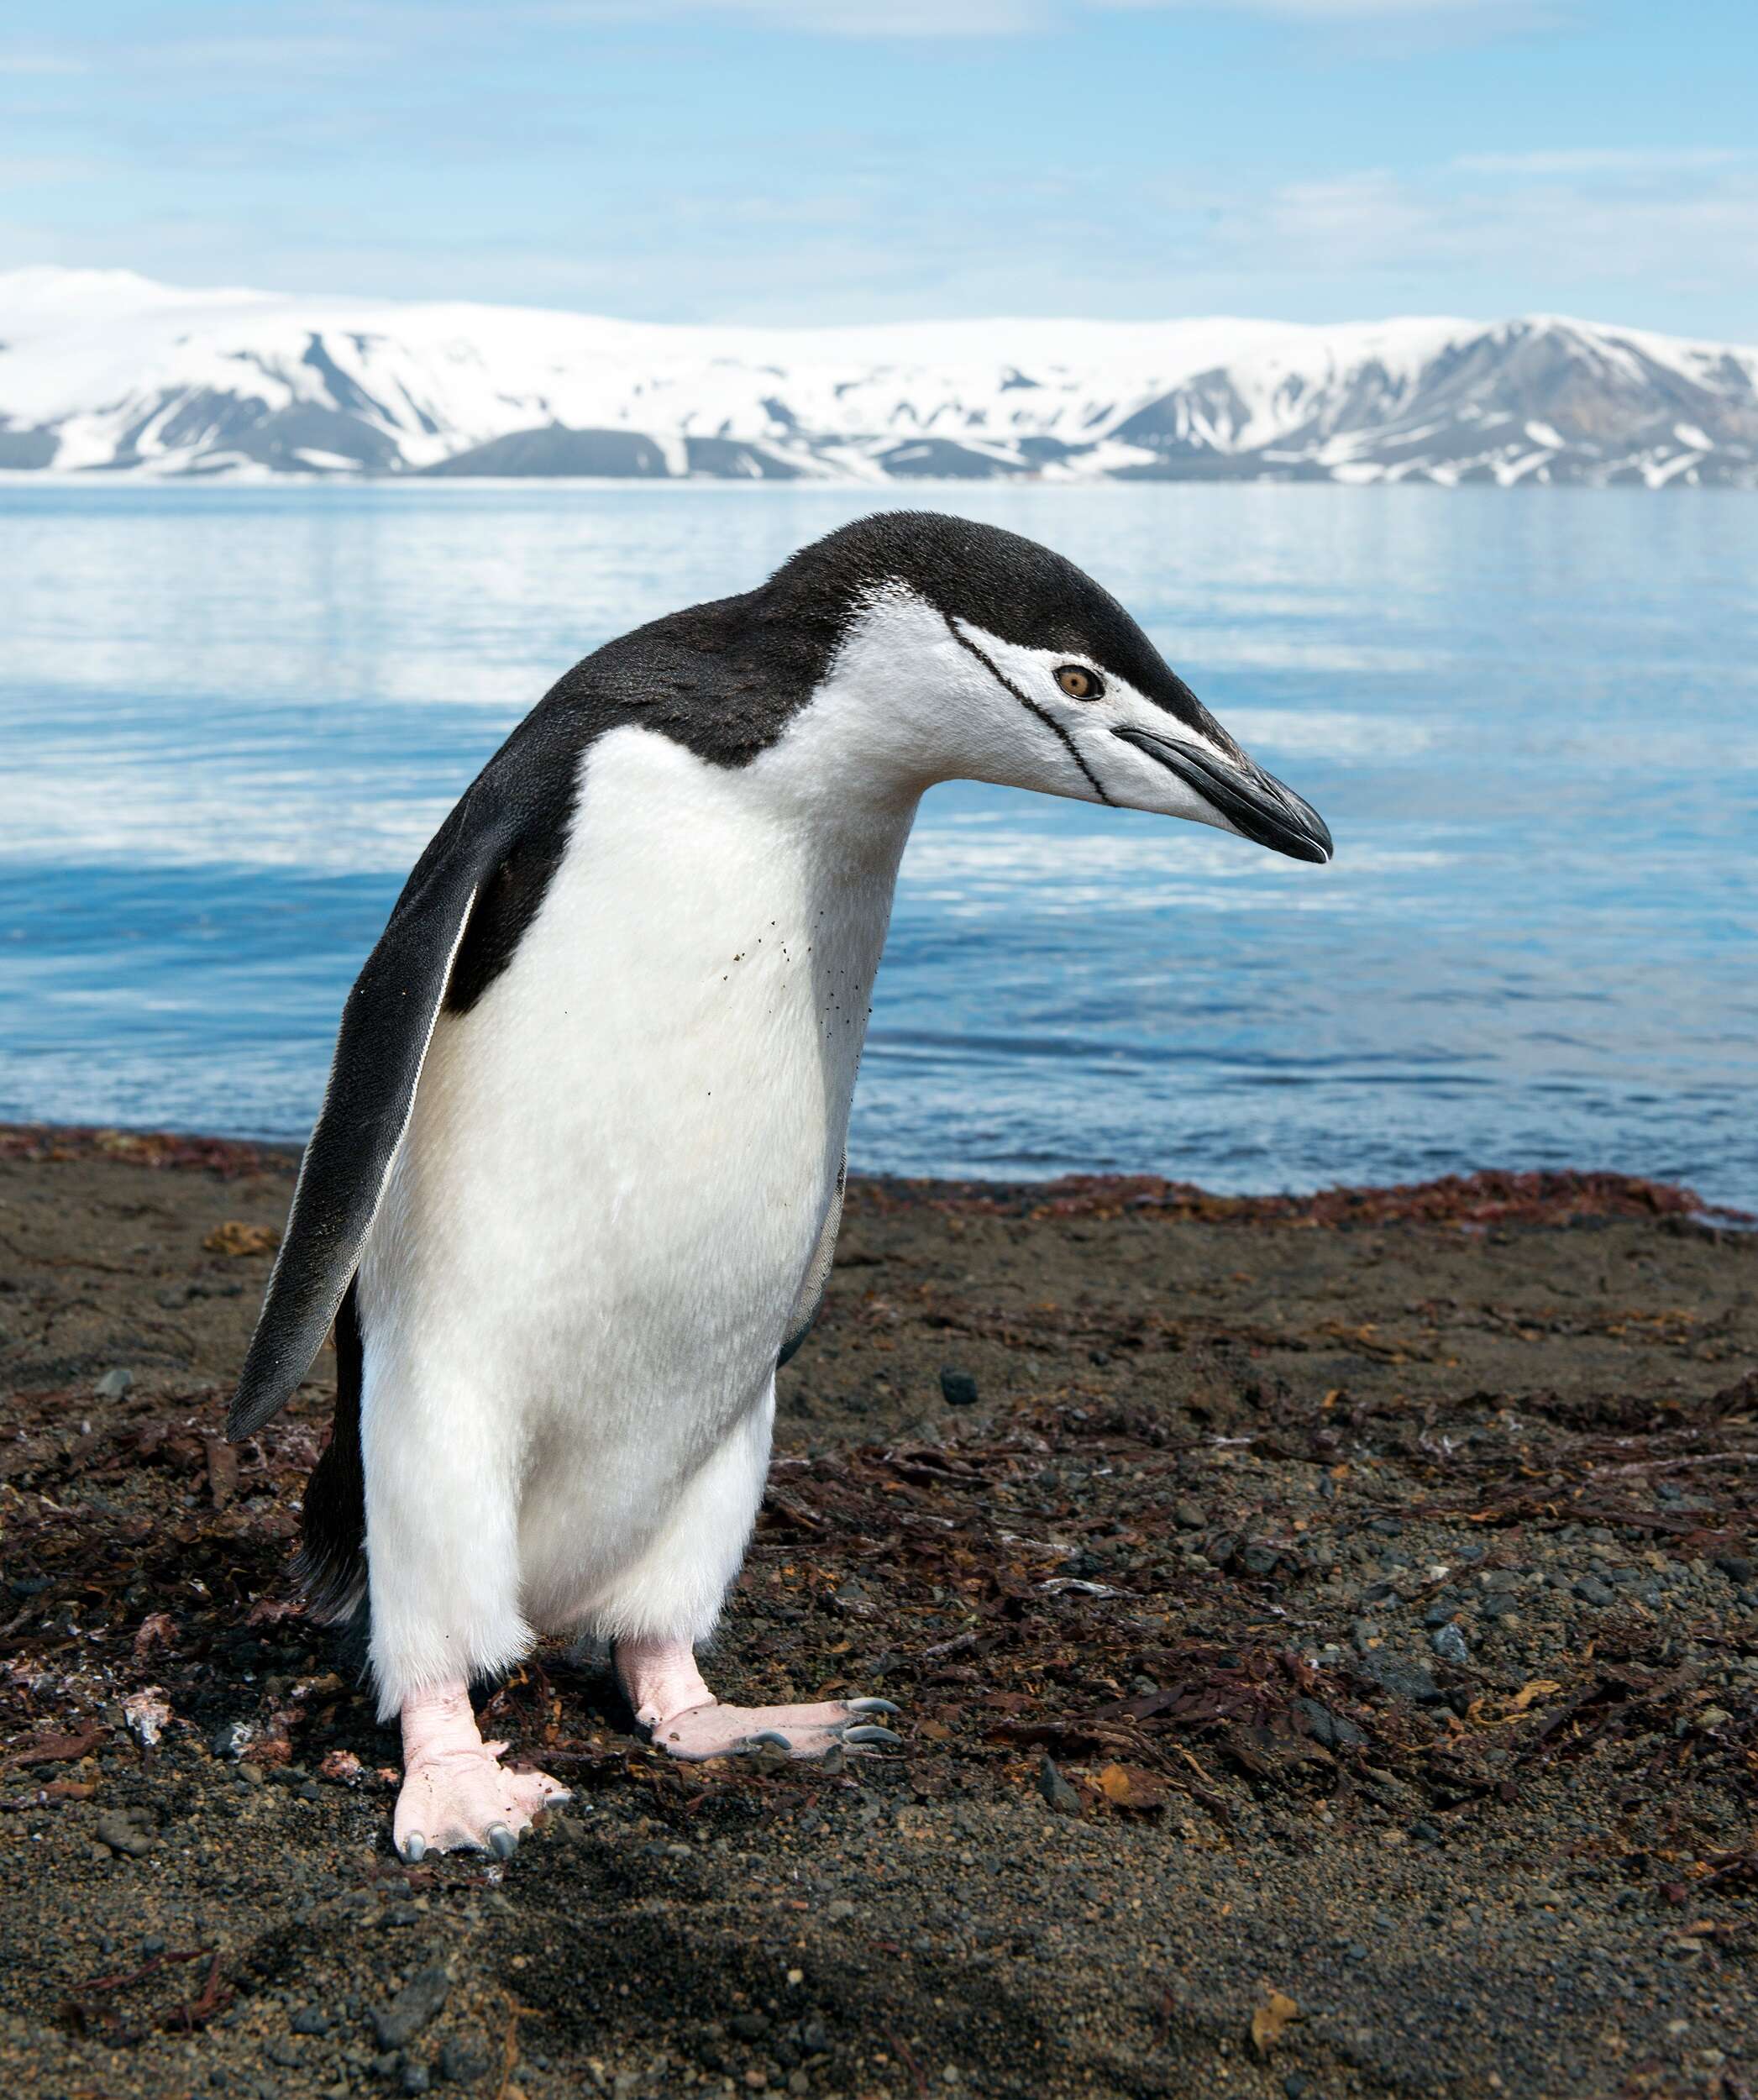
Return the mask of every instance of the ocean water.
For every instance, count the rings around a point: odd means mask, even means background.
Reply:
[[[1737,493],[1181,486],[979,487],[913,496],[1038,536],[1084,564],[1132,607],[1181,673],[1254,754],[1316,803],[1337,838],[1336,863],[1314,869],[1197,827],[962,784],[928,797],[905,863],[855,1110],[851,1157],[869,1169],[1020,1177],[1096,1168],[1156,1170],[1231,1191],[1388,1181],[1492,1165],[1598,1165],[1691,1182],[1711,1200],[1758,1205],[1758,1135],[1750,1094],[1758,1032],[1758,501]],[[877,491],[727,486],[50,486],[0,485],[0,1116],[302,1137],[317,1105],[340,1001],[419,847],[486,755],[563,669],[611,634],[680,604],[748,586],[797,544],[877,504]]]

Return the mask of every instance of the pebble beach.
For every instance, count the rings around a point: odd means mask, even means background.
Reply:
[[[856,1179],[823,1316],[783,1379],[772,1488],[710,1672],[722,1694],[748,1701],[878,1692],[903,1705],[903,1748],[810,1767],[761,1756],[683,1768],[640,1740],[600,1656],[545,1646],[486,1696],[496,1731],[574,1792],[506,1863],[462,1855],[405,1868],[389,1845],[397,1745],[375,1722],[348,1640],[306,1620],[288,1572],[303,1480],[327,1431],[333,1357],[260,1437],[227,1446],[221,1418],[291,1195],[294,1154],[219,1141],[17,1127],[0,1133],[0,2068],[21,2094],[129,2096],[806,2094],[863,2100],[952,2095],[1518,2096],[1747,2095],[1758,2086],[1758,1234],[1680,1189],[1608,1175],[1492,1175],[1309,1198],[1224,1199],[1144,1177],[1008,1186]]]

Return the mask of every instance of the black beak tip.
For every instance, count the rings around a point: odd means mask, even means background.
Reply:
[[[1112,733],[1176,774],[1211,805],[1241,837],[1291,858],[1314,864],[1326,864],[1334,856],[1334,844],[1328,827],[1309,804],[1282,783],[1245,761],[1242,765],[1225,764],[1209,752],[1126,725],[1120,725]]]
[[[1326,864],[1334,858],[1334,839],[1323,819],[1308,804],[1298,801],[1301,818],[1299,828],[1289,832],[1285,839],[1273,842],[1289,857],[1315,864]]]

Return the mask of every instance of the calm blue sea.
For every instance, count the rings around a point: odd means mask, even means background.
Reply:
[[[1315,870],[1197,827],[967,785],[929,798],[906,863],[855,1112],[853,1160],[869,1169],[1023,1176],[1089,1168],[1155,1169],[1231,1191],[1386,1181],[1489,1165],[1601,1165],[1692,1182],[1709,1199],[1758,1205],[1758,1137],[1750,1096],[1758,1018],[1758,501],[1739,493],[1165,486],[938,490],[920,499],[1037,535],[1084,564],[1134,608],[1178,669],[1258,757],[1316,803],[1337,837],[1336,863]],[[340,1000],[419,846],[486,755],[560,670],[614,632],[685,602],[746,587],[800,542],[876,505],[874,491],[725,486],[54,487],[0,486],[0,1116],[301,1137],[315,1110]]]

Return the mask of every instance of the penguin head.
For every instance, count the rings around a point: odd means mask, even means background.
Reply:
[[[772,580],[775,609],[827,622],[829,669],[821,690],[841,711],[864,766],[917,786],[950,778],[970,778],[1204,822],[1304,861],[1328,862],[1333,844],[1325,823],[1306,801],[1253,762],[1172,669],[1121,604],[1072,563],[1036,543],[993,527],[937,513],[884,513],[858,521],[797,554]]]

